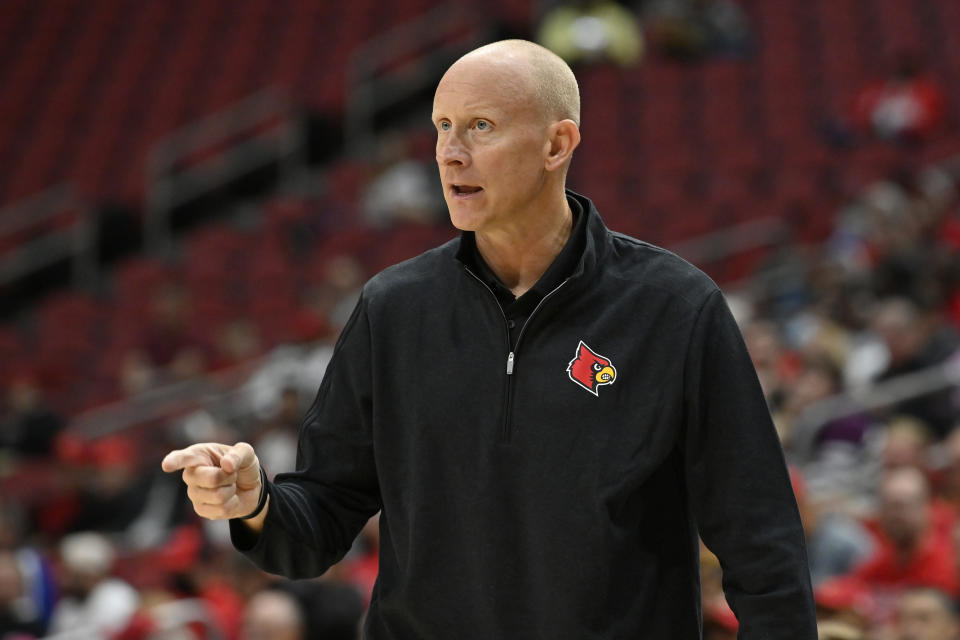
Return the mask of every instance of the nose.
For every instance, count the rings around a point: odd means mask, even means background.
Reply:
[[[438,166],[458,166],[465,167],[469,165],[470,161],[470,157],[461,139],[454,132],[450,131],[443,134],[438,138],[436,149],[436,155]]]

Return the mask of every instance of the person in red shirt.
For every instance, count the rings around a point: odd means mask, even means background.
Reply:
[[[882,483],[877,548],[873,556],[853,570],[854,576],[881,590],[897,590],[908,587],[924,586],[937,588],[955,596],[959,593],[954,548],[949,537],[933,525],[930,490],[925,476],[915,468],[904,467],[889,471]]]
[[[921,140],[927,138],[943,125],[946,109],[946,102],[943,90],[938,82],[924,71],[915,56],[904,53],[899,56],[894,72],[890,78],[869,84],[862,88],[855,98],[853,106],[853,119],[858,127],[872,131],[879,138],[896,141]]]

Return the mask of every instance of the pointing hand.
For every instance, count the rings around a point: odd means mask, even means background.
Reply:
[[[252,513],[257,507],[262,487],[259,461],[252,447],[248,443],[241,442],[232,446],[216,443],[205,443],[195,444],[187,448],[170,452],[162,462],[162,469],[167,472],[183,471],[183,479],[188,488],[187,492],[197,514],[207,519],[227,519],[244,517]]]

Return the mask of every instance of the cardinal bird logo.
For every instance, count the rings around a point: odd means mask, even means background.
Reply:
[[[599,386],[612,384],[616,378],[616,370],[609,359],[596,353],[581,340],[578,346],[575,358],[569,362],[567,369],[570,379],[597,397]]]

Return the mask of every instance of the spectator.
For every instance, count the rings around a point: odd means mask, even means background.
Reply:
[[[194,377],[205,369],[207,362],[207,349],[203,341],[192,332],[190,320],[188,294],[179,286],[171,282],[160,288],[153,301],[153,318],[142,338],[143,347],[151,365],[162,372],[167,380],[176,381]]]
[[[794,423],[809,408],[842,390],[842,377],[840,372],[830,361],[823,358],[807,359],[793,383],[786,390],[779,410],[774,413],[774,420],[782,440],[789,440]]]
[[[136,443],[130,438],[122,436],[108,436],[83,446],[77,471],[82,484],[75,500],[75,514],[66,528],[74,532],[93,530],[114,534],[131,548],[146,548],[162,541],[168,528],[190,516],[183,509],[183,488],[156,473],[143,473],[138,463],[139,458]]]
[[[828,579],[846,574],[870,556],[874,546],[869,531],[852,518],[837,510],[827,510],[808,494],[803,476],[796,470],[790,471],[806,537],[811,579],[815,588]]]
[[[883,480],[880,493],[879,527],[876,551],[868,560],[853,571],[853,575],[877,589],[887,592],[895,592],[907,587],[924,586],[939,588],[950,594],[957,593],[958,579],[956,571],[955,551],[951,540],[933,526],[929,488],[925,476],[917,469],[906,467],[889,471]]]
[[[306,613],[305,619],[311,638],[321,638],[325,640],[357,640],[360,634],[360,627],[364,611],[364,601],[352,587],[323,580],[306,580],[284,583],[284,588],[296,595],[303,609]]]
[[[284,394],[288,389],[295,389],[303,401],[312,398],[320,384],[333,350],[327,338],[328,326],[318,314],[305,310],[297,314],[293,320],[295,341],[277,346],[264,357],[262,363],[245,384],[243,393],[250,410],[262,420],[269,420],[280,412]]]
[[[129,439],[113,435],[82,446],[78,463],[82,472],[81,479],[83,484],[77,497],[77,512],[69,527],[70,531],[78,532],[92,530],[114,533],[123,532],[142,510],[150,481],[150,475],[141,474],[136,455],[136,445]]]
[[[649,33],[655,46],[665,54],[682,61],[697,61],[709,55],[746,55],[751,51],[753,38],[749,21],[743,9],[732,0],[652,0],[644,5],[641,18],[649,27]]]
[[[139,595],[129,584],[111,575],[114,558],[114,548],[105,537],[96,533],[87,532],[68,535],[61,541],[60,550],[63,574],[61,580],[62,598],[54,609],[50,632],[63,634],[64,638],[88,639],[101,637],[123,629],[138,607]]]
[[[898,601],[895,640],[957,640],[960,636],[960,619],[957,614],[955,601],[948,595],[942,591],[930,588],[910,589],[902,594]]]
[[[926,425],[917,419],[906,416],[894,416],[888,420],[884,435],[881,461],[884,468],[911,467],[924,471],[927,467],[927,452],[933,441],[932,435]]]
[[[868,131],[881,139],[897,142],[907,142],[928,139],[943,126],[946,109],[945,93],[940,83],[925,71],[919,59],[911,53],[901,53],[896,60],[894,70],[890,77],[865,85],[856,95],[853,108],[853,121],[861,130]]]
[[[830,638],[837,637],[852,640],[861,636],[869,629],[872,611],[875,607],[875,603],[866,585],[858,579],[847,577],[840,577],[827,580],[819,585],[815,591],[817,610],[818,629],[821,638]]]
[[[240,640],[304,640],[315,638],[325,640],[358,640],[363,607],[362,599],[349,587],[333,583],[310,580],[278,583],[255,594],[247,603]]]
[[[14,637],[18,634],[23,634],[27,637],[40,637],[43,633],[45,626],[28,592],[17,558],[13,552],[6,550],[0,550],[0,639]]]
[[[429,170],[425,164],[410,156],[405,139],[399,133],[382,137],[378,150],[374,174],[367,185],[362,196],[362,207],[368,223],[375,227],[389,227],[400,221],[421,224],[431,224],[439,220],[442,209],[441,204],[435,195],[438,191],[435,187],[435,172]]]
[[[917,372],[941,363],[957,352],[959,342],[957,332],[936,320],[934,316],[921,314],[918,308],[910,301],[900,298],[889,298],[880,302],[874,314],[872,328],[879,335],[886,346],[889,354],[889,364],[878,379],[885,380],[906,374]],[[928,425],[938,437],[945,435],[954,424],[958,408],[955,403],[952,390],[948,388],[925,394],[902,402],[895,408],[899,412],[916,417]]]
[[[743,327],[743,333],[746,344],[771,411],[775,412],[783,402],[786,391],[785,379],[792,375],[790,359],[786,353],[777,327],[770,321],[762,319],[748,321]],[[777,424],[778,432],[782,425]]]
[[[6,400],[6,414],[0,420],[0,452],[7,451],[15,456],[33,457],[51,454],[53,440],[63,426],[63,419],[48,408],[39,385],[31,376],[21,375],[15,378],[7,391]]]
[[[253,596],[248,602],[244,613],[241,640],[306,640],[308,636],[304,613],[297,599],[294,595],[279,589],[267,589]]]
[[[939,475],[938,494],[947,502],[960,510],[960,422],[957,423],[938,448],[938,454],[941,459],[942,465]]]
[[[260,339],[256,325],[246,318],[233,318],[220,325],[215,336],[215,352],[211,366],[212,370],[226,369],[249,361],[261,354],[262,350]]]
[[[117,383],[122,394],[127,397],[133,397],[145,392],[159,384],[160,380],[160,373],[153,365],[148,354],[143,349],[136,348],[128,350],[122,359],[117,375]]]
[[[863,630],[857,626],[846,622],[834,621],[825,621],[818,624],[818,640],[864,640],[865,636]]]
[[[49,623],[56,597],[56,587],[50,563],[43,554],[24,540],[28,522],[25,512],[16,502],[0,499],[0,554],[3,558],[2,562],[12,562],[5,566],[6,573],[0,581],[5,583],[0,589],[5,595],[0,600],[15,593],[13,601],[6,601],[0,608],[6,607],[6,612],[0,615],[6,621],[2,624],[23,623],[29,626],[36,622],[41,629],[45,629]]]
[[[294,386],[282,389],[277,413],[263,423],[253,440],[254,447],[258,450],[265,469],[271,479],[277,473],[294,470],[296,462],[297,442],[298,431],[304,410],[299,391]]]
[[[335,337],[346,323],[360,295],[360,291],[366,279],[365,270],[356,257],[346,254],[340,254],[327,257],[322,265],[321,281],[307,296],[307,307],[326,320],[330,326],[321,327]]]
[[[574,0],[555,7],[544,16],[539,29],[538,42],[558,55],[571,65],[604,61],[611,61],[623,67],[635,65],[642,58],[644,50],[644,40],[636,17],[632,12],[615,2],[607,0]]]

